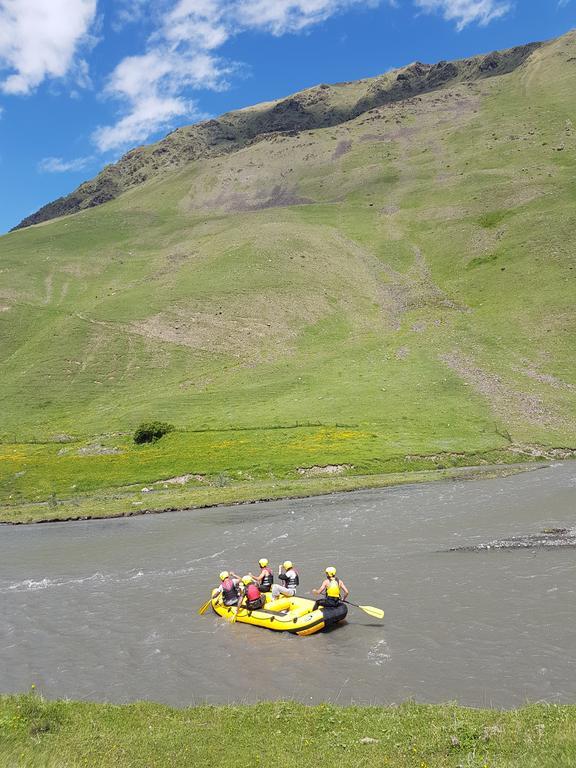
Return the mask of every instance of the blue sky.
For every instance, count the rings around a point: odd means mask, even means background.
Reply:
[[[243,106],[280,97],[321,82],[335,82],[371,76],[415,60],[428,62],[461,57],[560,35],[576,25],[575,0],[0,0],[0,233],[47,202],[70,191],[133,146],[158,139],[176,127]]]

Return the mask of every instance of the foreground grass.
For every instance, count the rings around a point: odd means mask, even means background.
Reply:
[[[311,707],[289,702],[267,703],[253,706],[197,707],[179,710],[151,703],[116,705],[63,701],[46,702],[34,694],[0,697],[0,766],[71,766],[128,767],[228,766],[238,768],[265,766],[297,765],[302,768],[324,765],[407,768],[508,768],[555,767],[576,765],[576,706],[534,705],[510,711],[468,709],[454,705],[422,705],[407,703],[397,707],[337,707],[326,705]]]

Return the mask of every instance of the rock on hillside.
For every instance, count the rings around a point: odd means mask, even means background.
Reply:
[[[156,176],[180,168],[193,161],[235,151],[272,133],[294,132],[337,125],[379,106],[398,101],[463,81],[471,81],[511,72],[523,63],[541,43],[534,43],[454,62],[441,61],[433,65],[418,62],[378,77],[355,82],[316,86],[282,100],[228,113],[217,119],[177,129],[158,143],[131,150],[115,164],[107,166],[95,178],[80,185],[75,191],[48,204],[20,222],[14,229],[22,228],[104,203],[115,198],[123,192]]]

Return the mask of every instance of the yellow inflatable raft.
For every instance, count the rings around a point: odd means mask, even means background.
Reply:
[[[270,593],[265,593],[266,603],[263,608],[251,611],[241,607],[236,616],[236,606],[229,607],[223,604],[221,594],[213,594],[211,603],[213,610],[219,615],[231,620],[235,615],[236,621],[270,629],[276,631],[282,631],[300,635],[311,635],[343,620],[347,614],[347,607],[344,602],[335,607],[323,607],[313,610],[315,601],[297,596],[282,598],[272,601]]]

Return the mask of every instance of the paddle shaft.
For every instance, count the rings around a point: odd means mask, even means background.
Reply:
[[[212,598],[211,598],[205,602],[200,608],[198,611],[198,615],[203,615],[207,610],[209,607],[211,603]]]

